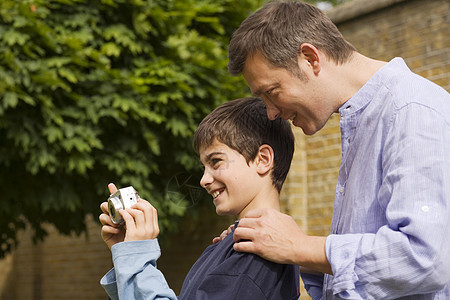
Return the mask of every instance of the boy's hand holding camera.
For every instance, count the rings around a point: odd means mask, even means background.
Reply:
[[[156,238],[159,233],[158,219],[156,210],[148,201],[138,198],[137,203],[130,208],[120,209],[119,212],[124,220],[124,224],[114,224],[110,216],[108,206],[108,202],[103,202],[100,206],[103,213],[99,216],[99,219],[102,225],[103,225],[101,231],[102,238],[110,249],[114,245],[119,242],[152,239]],[[112,183],[109,183],[108,188],[111,194],[114,194],[117,190],[116,186]]]

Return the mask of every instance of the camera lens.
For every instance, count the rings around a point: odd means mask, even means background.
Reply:
[[[114,224],[122,224],[124,221],[119,212],[120,209],[125,209],[131,207],[138,202],[139,196],[136,191],[132,186],[128,186],[130,187],[123,188],[117,191],[108,198],[108,208],[109,214],[111,219]]]
[[[116,224],[120,224],[123,220],[119,212],[119,210],[124,208],[122,202],[120,198],[120,195],[112,194],[108,200],[108,208],[109,214],[113,223]]]
[[[111,218],[116,219],[116,213],[114,208],[113,205],[109,205],[109,213],[111,217]]]

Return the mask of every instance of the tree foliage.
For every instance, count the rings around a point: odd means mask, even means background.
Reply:
[[[241,79],[229,75],[227,71],[227,48],[230,36],[244,18],[260,5],[262,1],[247,0],[1,0],[0,5],[0,186],[2,200],[0,207],[0,257],[16,246],[16,232],[28,224],[35,230],[35,240],[46,236],[42,223],[53,223],[61,233],[83,233],[85,216],[91,213],[96,219],[100,212],[99,205],[107,196],[106,184],[113,181],[119,186],[132,185],[158,209],[162,230],[176,226],[174,220],[185,212],[187,200],[170,190],[169,183],[180,173],[194,174],[200,170],[197,155],[193,153],[191,139],[198,122],[219,103],[244,95],[245,85]]]

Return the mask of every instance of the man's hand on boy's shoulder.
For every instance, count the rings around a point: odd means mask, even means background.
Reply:
[[[287,264],[293,264],[305,267],[319,272],[332,274],[331,267],[326,257],[325,248],[326,237],[313,236],[309,236],[305,234],[292,217],[274,209],[264,208],[249,211],[240,221],[238,226],[234,232],[233,237],[235,242],[234,246],[234,250],[241,252],[253,253],[265,259],[276,263]]]
[[[219,237],[217,237],[213,238],[212,243],[215,244],[223,240],[226,236],[232,232],[235,226],[235,224],[233,224],[231,225],[221,233]]]
[[[295,259],[299,246],[299,239],[306,237],[293,218],[274,209],[256,209],[248,212],[239,222],[239,226],[234,233],[234,250],[241,252],[246,252],[255,254],[263,258],[277,263],[288,264],[296,264]]]

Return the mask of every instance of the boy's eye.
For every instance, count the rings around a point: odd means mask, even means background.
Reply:
[[[223,159],[217,158],[212,158],[210,161],[210,163],[211,167],[215,169],[219,167],[220,167],[222,160]]]
[[[214,166],[218,164],[221,160],[222,159],[214,158],[212,159],[211,160],[211,164]]]

